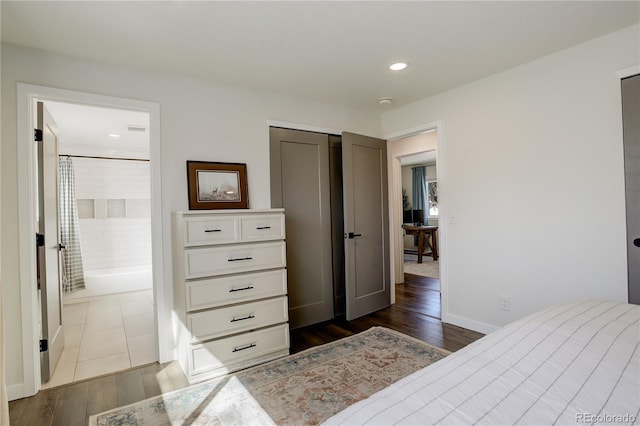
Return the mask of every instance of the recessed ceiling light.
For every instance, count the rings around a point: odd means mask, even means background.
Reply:
[[[402,62],[399,62],[392,64],[388,67],[392,70],[395,71],[399,71],[404,69],[407,67],[407,63]]]
[[[378,100],[379,105],[388,105],[392,103],[393,101],[393,99],[389,97],[383,97]]]
[[[122,136],[120,134],[114,133],[110,133],[108,136],[113,139],[118,139]]]

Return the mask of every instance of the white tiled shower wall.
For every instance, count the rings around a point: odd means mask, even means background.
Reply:
[[[128,267],[151,264],[150,182],[149,161],[106,160],[102,159],[73,158],[76,188],[80,219],[80,233],[83,262],[85,271],[92,270]]]

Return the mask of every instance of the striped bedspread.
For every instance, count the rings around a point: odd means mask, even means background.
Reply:
[[[517,321],[479,340],[442,360],[415,373],[330,418],[326,423],[332,425],[427,425],[434,424],[457,425],[489,425],[616,424],[640,424],[640,306],[598,301],[589,301],[558,306]]]

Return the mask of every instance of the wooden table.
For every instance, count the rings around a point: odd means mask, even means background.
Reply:
[[[434,261],[438,260],[438,253],[437,234],[438,226],[426,226],[402,225],[407,235],[417,235],[418,241],[418,263],[422,263],[423,252],[427,248],[431,248],[431,255]]]

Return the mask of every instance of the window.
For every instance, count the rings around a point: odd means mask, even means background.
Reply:
[[[438,200],[437,185],[437,181],[427,181],[428,202],[429,212],[429,217],[438,217]]]

